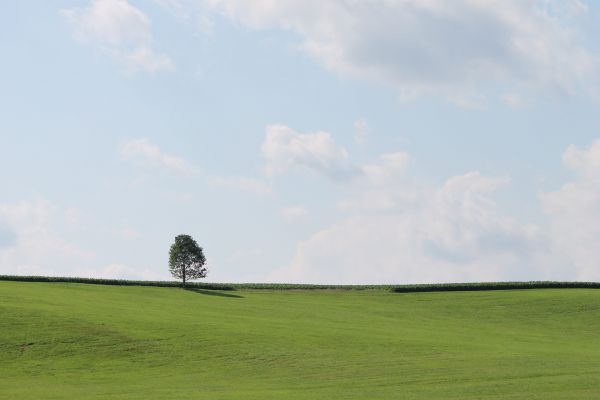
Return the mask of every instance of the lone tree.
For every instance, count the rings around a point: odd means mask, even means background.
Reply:
[[[204,278],[207,274],[208,270],[204,266],[206,259],[203,253],[203,250],[191,236],[187,235],[178,235],[170,249],[169,254],[169,268],[173,277],[182,279],[182,287],[185,287],[186,279],[190,280],[193,279]]]

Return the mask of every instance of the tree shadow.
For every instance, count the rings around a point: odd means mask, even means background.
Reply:
[[[201,289],[197,288],[186,288],[183,290],[194,292],[200,294],[212,296],[224,297],[231,298],[245,298],[241,295],[225,293],[214,290]]]

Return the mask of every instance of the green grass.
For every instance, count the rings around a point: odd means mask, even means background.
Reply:
[[[562,289],[413,293],[394,293],[388,290],[252,290],[218,291],[136,286],[112,286],[68,283],[14,282],[0,282],[0,399],[443,399],[600,399],[600,291],[591,289]]]

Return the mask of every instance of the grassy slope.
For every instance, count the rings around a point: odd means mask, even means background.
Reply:
[[[0,282],[0,399],[52,399],[57,398],[102,399],[415,399],[583,399],[600,397],[600,291],[552,289],[517,291],[455,292],[401,294],[378,290],[356,291],[273,291],[195,292],[172,288],[103,286],[62,283]]]

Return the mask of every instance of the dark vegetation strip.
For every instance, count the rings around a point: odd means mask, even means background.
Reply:
[[[322,290],[326,289],[343,290],[366,290],[371,289],[388,290],[400,293],[445,291],[469,291],[492,290],[563,288],[577,288],[600,289],[600,282],[564,282],[542,281],[532,281],[528,282],[496,282],[425,284],[399,285],[324,285],[302,284],[254,283],[214,283],[192,282],[186,283],[186,287],[191,288],[215,290],[262,289],[277,290]],[[147,281],[66,277],[22,276],[0,275],[0,281],[43,282],[59,282],[127,286],[181,287],[181,282],[175,281]]]
[[[544,281],[530,281],[528,282],[489,282],[467,283],[426,284],[404,285],[394,286],[391,290],[398,293],[421,292],[448,291],[470,291],[493,290],[531,289],[571,288],[596,289],[600,289],[600,282],[578,282],[574,281],[570,282]]]
[[[351,290],[382,289],[393,290],[397,285],[326,285],[304,284],[253,283],[215,283],[193,282],[186,282],[186,288],[210,289],[215,290],[257,289],[283,290],[296,289],[330,289]],[[0,275],[0,281],[42,282],[59,282],[110,285],[123,286],[145,286],[168,287],[181,287],[181,281],[148,281],[94,278],[64,277],[26,276]]]

